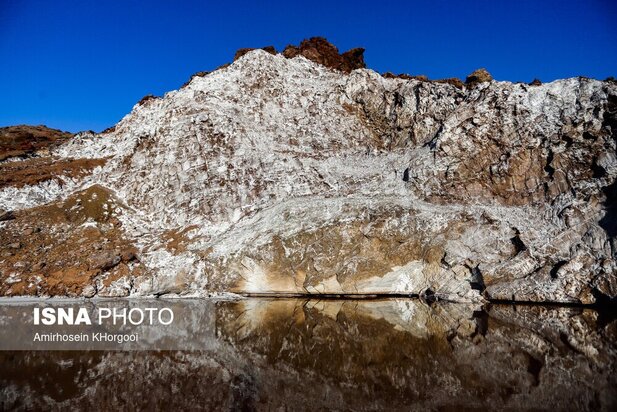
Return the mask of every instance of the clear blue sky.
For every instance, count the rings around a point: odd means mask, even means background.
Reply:
[[[150,94],[160,95],[181,85],[196,71],[209,70],[231,60],[236,48],[274,45],[278,49],[311,36],[324,35],[341,50],[359,46],[366,47],[365,60],[373,70],[425,74],[432,78],[463,77],[478,67],[486,67],[498,80],[531,81],[535,76],[544,81],[580,75],[603,79],[617,74],[617,2],[613,0],[455,1],[436,0],[420,1],[357,1],[344,2],[314,0],[309,2],[281,1],[260,4],[256,1],[178,1],[0,0],[0,126],[15,124],[42,124],[71,131],[104,129],[120,120],[143,95]]]

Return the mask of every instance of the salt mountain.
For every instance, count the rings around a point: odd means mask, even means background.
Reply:
[[[52,163],[101,158],[104,163],[85,173],[1,188],[0,205],[10,216],[1,223],[0,292],[4,295],[130,296],[157,295],[206,295],[220,293],[419,294],[457,301],[489,299],[593,303],[617,296],[616,194],[617,84],[580,77],[533,85],[492,80],[486,72],[477,72],[464,86],[454,81],[438,82],[407,76],[383,76],[371,70],[343,64],[350,55],[325,56],[310,47],[312,40],[281,54],[260,50],[244,51],[233,64],[208,74],[199,73],[187,85],[160,98],[146,98],[112,129],[100,134],[82,133],[34,157],[48,157]],[[4,160],[6,166],[34,160]],[[362,59],[356,48],[351,57]]]

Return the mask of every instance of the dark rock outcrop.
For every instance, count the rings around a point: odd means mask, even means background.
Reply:
[[[484,68],[480,68],[471,73],[466,79],[465,84],[471,87],[481,83],[493,81],[493,78],[489,72]]]
[[[233,61],[235,61],[246,54],[247,53],[253,50],[256,50],[256,48],[242,48],[237,50],[234,56]],[[274,47],[275,46],[266,46],[259,49],[263,50],[274,55],[278,53]]]
[[[149,102],[155,100],[160,99],[160,97],[152,95],[153,94],[149,94],[140,99],[140,100],[137,104],[141,106],[145,105]]]
[[[0,209],[0,222],[6,221],[14,219],[14,215],[13,212],[9,211],[6,211],[2,209]]]
[[[357,69],[366,67],[363,56],[364,48],[355,48],[341,54],[339,53],[338,48],[333,45],[322,37],[314,37],[302,41],[299,46],[288,45],[281,54],[288,58],[293,58],[300,55],[310,60],[330,68],[347,73]]]

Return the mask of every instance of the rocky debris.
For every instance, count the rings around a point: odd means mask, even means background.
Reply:
[[[60,159],[52,157],[38,157],[36,158],[31,158],[16,162],[4,162],[0,163],[0,189],[8,187],[20,188],[26,186],[32,186],[44,182],[52,180],[60,184],[64,183],[64,179],[80,179],[85,176],[90,174],[92,170],[105,164],[106,159]]]
[[[389,79],[393,79],[395,78],[407,80],[415,80],[423,82],[431,82],[447,84],[451,84],[459,89],[463,89],[464,83],[460,79],[456,78],[448,78],[444,79],[430,80],[427,76],[423,75],[411,75],[403,73],[396,75],[390,72],[386,72],[382,74],[382,77]]]
[[[283,56],[290,59],[300,55],[314,62],[336,70],[348,73],[356,69],[367,67],[366,66],[363,58],[364,48],[355,48],[341,54],[340,55],[338,49],[324,38],[320,37],[314,37],[302,41],[299,46],[288,45],[282,52]]]
[[[298,46],[290,45],[286,46],[281,54],[285,57],[291,59],[298,56],[302,56],[314,62],[329,68],[340,71],[345,73],[349,73],[353,70],[366,67],[363,56],[364,48],[355,48],[340,54],[338,48],[322,37],[314,37],[312,38],[303,40]],[[240,48],[234,55],[234,62],[251,51],[258,49],[252,48]],[[277,54],[276,49],[272,46],[259,48],[273,55]]]
[[[9,221],[7,220],[12,220],[15,218],[13,212],[11,211],[6,211],[2,209],[0,209],[0,222]]]
[[[493,79],[489,72],[485,68],[481,68],[476,70],[467,76],[465,83],[467,86],[472,87],[478,84],[492,81]]]
[[[139,261],[138,260],[135,250],[123,250],[120,256],[122,262],[127,263],[135,261]]]
[[[112,133],[114,132],[116,128],[115,129],[115,125],[110,127],[109,127],[105,129],[100,133],[102,134]]]
[[[109,223],[122,207],[108,190],[95,186],[73,194],[65,200],[30,209],[19,211],[18,219],[10,226],[0,227],[0,251],[12,251],[0,260],[0,296],[66,296],[70,297],[91,296],[92,289],[101,296],[114,290],[114,284],[118,279],[145,274],[143,268],[135,258],[130,258],[130,252],[136,250],[120,228]],[[20,281],[6,283],[11,276]]]
[[[449,84],[459,89],[463,89],[464,85],[464,84],[460,79],[456,78],[445,78],[447,79],[442,79],[434,80],[434,82],[438,83]]]
[[[17,126],[0,127],[0,161],[13,157],[26,157],[31,155],[38,151],[48,149],[70,139],[73,134],[44,126],[32,126],[21,125]]]
[[[204,77],[212,72],[209,71],[200,71],[195,73],[179,88],[183,88],[185,87],[196,77]]]
[[[187,86],[196,77],[204,77],[209,74],[218,70],[224,69],[230,65],[231,64],[227,63],[222,65],[221,65],[211,71],[201,71],[197,72],[192,75],[191,76],[188,81],[187,81],[180,87],[181,89]],[[256,49],[252,49],[250,50],[254,50]]]
[[[110,269],[114,267],[120,263],[122,259],[120,255],[112,251],[103,251],[92,255],[91,259],[91,269],[99,269],[105,271]]]
[[[251,51],[256,50],[255,48],[242,48],[237,50],[234,56],[233,61],[235,61],[246,54],[247,53]],[[274,55],[278,53],[274,47],[275,46],[266,46],[259,49],[263,50]]]
[[[32,266],[32,270],[35,271],[41,271],[46,266],[46,262],[37,262]]]
[[[429,81],[430,81],[428,77],[424,75],[416,75],[416,76],[403,73],[396,75],[390,72],[386,72],[382,74],[382,77],[390,79],[398,78],[399,79],[408,80]]]
[[[394,73],[390,72],[381,73],[382,77],[390,79],[397,78],[401,78],[406,79],[406,80],[411,78],[411,76],[404,74],[395,75]]]
[[[152,95],[153,94],[149,94],[140,99],[140,101],[136,104],[140,106],[146,105],[149,102],[154,101],[158,99],[160,99],[160,97]]]

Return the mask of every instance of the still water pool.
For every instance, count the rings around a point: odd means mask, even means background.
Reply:
[[[193,301],[190,313],[202,313],[193,322],[208,332],[199,348],[188,351],[0,351],[0,410],[291,410],[552,410],[617,410],[617,321],[611,312],[571,307],[492,305],[482,307],[437,302],[430,304],[416,299],[340,300],[264,299],[252,298],[238,301]]]

